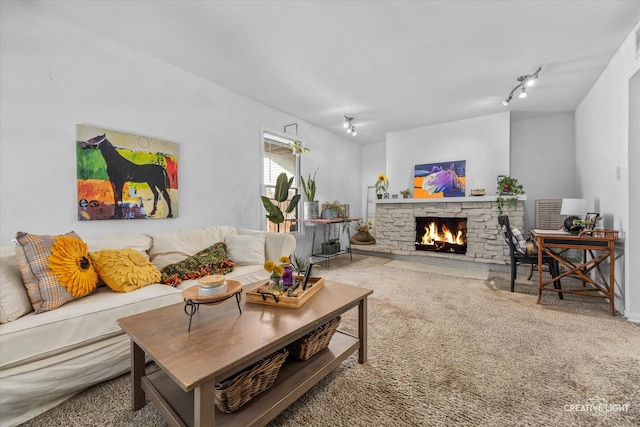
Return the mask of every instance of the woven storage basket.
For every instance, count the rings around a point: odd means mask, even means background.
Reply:
[[[289,353],[287,349],[283,348],[257,362],[249,368],[233,377],[215,385],[215,404],[222,412],[231,413],[235,411],[254,397],[272,386],[278,374],[280,369]]]
[[[301,360],[307,360],[315,354],[328,346],[341,321],[341,317],[337,317],[294,342],[287,347],[291,355]]]

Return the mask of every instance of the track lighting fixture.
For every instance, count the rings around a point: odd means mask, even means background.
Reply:
[[[520,88],[520,92],[517,98],[527,98],[527,93],[526,88],[534,86],[538,78],[539,73],[541,70],[540,66],[533,74],[521,76],[517,78],[518,84],[510,92],[507,97],[503,100],[502,105],[507,106],[512,99],[515,92]]]
[[[344,115],[345,121],[343,125],[343,126],[348,134],[349,133],[353,136],[357,135],[357,132],[355,127],[351,121],[355,118]]]

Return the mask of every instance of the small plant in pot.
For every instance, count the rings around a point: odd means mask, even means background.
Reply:
[[[525,194],[523,187],[516,178],[502,175],[498,177],[496,195],[497,193],[496,204],[499,214],[502,215],[504,210],[504,205],[506,201],[508,207],[515,208],[519,196]]]
[[[410,195],[410,191],[407,187],[407,189],[400,191],[400,193],[403,197],[404,199],[409,198]]]
[[[345,208],[343,206],[339,201],[336,200],[332,202],[327,202],[323,204],[322,215],[323,219],[330,219],[345,218],[347,217]]]
[[[313,179],[310,174],[306,181],[301,175],[301,183],[306,200],[304,203],[304,218],[309,219],[317,219],[319,216],[319,204],[317,200],[315,200],[316,188],[316,182],[315,178],[319,168],[314,172]]]

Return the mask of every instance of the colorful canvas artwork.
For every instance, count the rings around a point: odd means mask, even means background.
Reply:
[[[414,198],[433,198],[456,197],[464,197],[466,184],[466,161],[454,161],[415,165],[414,178]]]
[[[178,144],[153,138],[77,124],[76,131],[77,186],[77,197],[78,219],[83,220],[169,218],[178,216]]]

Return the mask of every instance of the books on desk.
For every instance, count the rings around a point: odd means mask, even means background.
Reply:
[[[550,229],[533,229],[534,233],[542,235],[568,235],[572,234],[568,232],[563,229],[554,229],[556,230]]]

